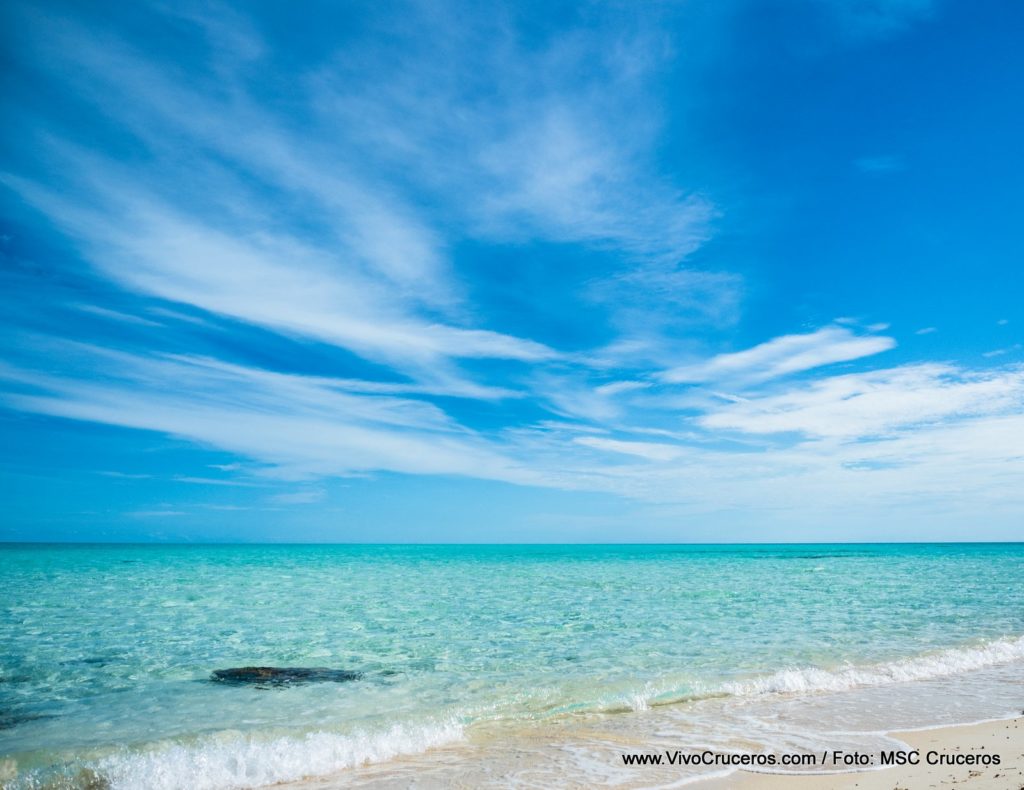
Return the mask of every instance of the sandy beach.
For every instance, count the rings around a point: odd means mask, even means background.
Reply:
[[[1024,717],[965,725],[887,733],[896,751],[904,744],[907,752],[919,751],[921,764],[840,773],[795,775],[763,773],[741,770],[725,775],[694,781],[695,777],[662,768],[609,769],[601,783],[583,779],[577,771],[551,772],[552,763],[544,757],[561,751],[563,769],[570,765],[565,756],[576,748],[568,743],[558,745],[525,739],[516,744],[493,744],[466,761],[468,754],[460,749],[442,748],[423,756],[400,758],[388,764],[368,765],[340,775],[286,785],[295,790],[338,790],[351,787],[398,788],[477,788],[481,787],[578,788],[605,786],[623,790],[688,787],[700,790],[919,790],[954,787],[972,790],[1021,790],[1024,786]],[[961,761],[965,755],[969,765],[927,765],[931,752]],[[999,755],[999,765],[982,765],[988,756]],[[877,752],[871,755],[876,766],[881,758]]]
[[[707,790],[731,789],[748,790],[832,790],[911,790],[953,787],[975,790],[1003,790],[1024,788],[1024,718],[994,721],[962,726],[888,733],[920,753],[921,763],[917,765],[897,766],[879,770],[854,772],[835,775],[796,776],[772,775],[742,771],[725,778],[709,780],[696,785]],[[999,755],[999,766],[971,765],[928,765],[925,758],[930,751],[943,755]]]

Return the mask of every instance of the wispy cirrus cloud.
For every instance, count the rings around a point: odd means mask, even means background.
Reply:
[[[326,492],[322,489],[306,489],[295,491],[282,493],[271,496],[269,501],[274,504],[284,505],[307,504],[314,504],[320,502],[326,498]]]
[[[305,481],[380,472],[459,476],[568,490],[612,493],[640,501],[681,508],[680,513],[709,513],[732,509],[809,517],[846,506],[861,513],[926,501],[951,513],[987,502],[990,512],[1008,513],[1021,504],[1021,437],[1024,430],[1024,371],[1018,365],[976,370],[950,365],[921,364],[798,380],[781,379],[753,384],[728,402],[711,396],[679,411],[668,401],[649,400],[606,414],[583,415],[576,424],[551,420],[472,431],[436,406],[413,398],[361,391],[358,382],[282,374],[200,358],[167,355],[146,357],[64,344],[61,356],[95,357],[107,373],[102,381],[71,373],[45,374],[8,365],[2,371],[5,405],[22,411],[158,432],[246,458],[246,482],[262,479]],[[319,486],[286,493],[275,505],[304,505]],[[649,388],[640,387],[625,393],[647,398]],[[239,468],[228,463],[225,481]]]
[[[654,442],[634,441],[627,441],[596,437],[577,437],[573,440],[576,444],[601,450],[643,458],[656,461],[671,461],[685,452],[681,446]]]
[[[663,373],[662,378],[669,383],[701,383],[724,382],[755,383],[836,363],[854,360],[880,353],[894,347],[896,343],[891,337],[856,334],[846,327],[830,326],[808,333],[781,336],[746,350],[718,355],[710,359],[676,367]]]
[[[580,242],[627,252],[635,260],[677,263],[706,239],[714,210],[708,198],[661,177],[649,152],[663,126],[650,86],[651,78],[672,61],[663,36],[632,15],[597,16],[570,35],[553,35],[528,45],[519,26],[527,20],[514,10],[499,16],[467,14],[465,8],[441,4],[425,15],[416,9],[405,23],[392,28],[388,45],[348,47],[317,71],[310,83],[312,100],[324,119],[351,134],[350,142],[383,166],[400,167],[405,177],[426,193],[472,194],[474,199],[440,207],[474,233],[505,240],[544,238],[560,242]],[[369,69],[379,77],[371,85],[358,78]]]
[[[623,337],[638,339],[651,344],[661,336],[707,326],[722,328],[734,325],[739,318],[743,291],[742,277],[734,273],[702,271],[679,266],[648,263],[588,284],[586,294],[590,300],[611,306],[611,322],[623,333]]]
[[[567,427],[551,426],[543,438],[524,433],[523,440],[532,441],[531,458],[544,458],[555,486],[608,491],[666,506],[677,518],[757,512],[761,529],[802,523],[817,539],[828,536],[829,526],[846,518],[883,520],[898,512],[936,524],[973,518],[980,507],[993,518],[1010,519],[1024,506],[1021,439],[1024,434],[1024,372],[1019,365],[977,370],[949,365],[906,365],[893,368],[796,381],[774,381],[766,392],[760,386],[728,401],[712,399],[662,422],[685,428],[669,440],[652,441],[648,431],[620,424],[600,435],[586,435]],[[584,446],[597,455],[586,459],[565,445]]]
[[[533,239],[578,243],[625,254],[627,272],[611,269],[592,291],[624,332],[658,312],[664,321],[732,322],[738,311],[736,276],[681,268],[679,262],[709,237],[713,208],[707,199],[659,176],[648,152],[661,128],[647,79],[668,61],[667,49],[641,27],[626,30],[613,21],[535,46],[523,45],[512,21],[496,21],[439,7],[429,14],[419,7],[383,37],[329,51],[297,76],[285,112],[265,96],[253,65],[273,56],[273,45],[229,8],[172,13],[208,41],[193,69],[204,76],[184,79],[181,68],[135,47],[121,34],[22,6],[16,13],[27,35],[19,49],[38,77],[70,87],[104,122],[113,122],[145,154],[128,165],[99,146],[84,146],[58,124],[34,141],[48,166],[46,180],[29,172],[6,174],[3,182],[75,240],[94,269],[122,287],[297,337],[335,344],[419,382],[444,382],[468,397],[499,390],[471,383],[457,360],[491,358],[533,363],[558,357],[551,345],[486,327],[482,310],[465,302],[465,289],[449,255],[453,236],[510,241]],[[45,126],[45,119],[27,116],[27,125]],[[423,25],[438,34],[424,39]],[[617,290],[617,301],[599,294]]]
[[[167,31],[175,51],[148,45],[116,14],[90,18],[89,8],[16,6],[11,14],[21,32],[10,59],[31,90],[9,94],[16,153],[2,179],[9,196],[48,222],[42,268],[75,273],[75,283],[54,296],[82,343],[26,335],[31,331],[61,333],[60,319],[4,334],[13,352],[1,370],[3,404],[10,410],[146,431],[229,455],[214,467],[121,478],[120,487],[161,478],[175,490],[220,489],[270,478],[301,487],[273,495],[273,506],[316,505],[332,477],[384,474],[447,475],[575,491],[608,492],[690,514],[746,508],[748,513],[819,512],[872,499],[890,508],[907,501],[1016,503],[1023,386],[1019,367],[991,363],[987,369],[879,355],[897,346],[888,324],[844,320],[776,334],[740,323],[758,283],[726,268],[735,233],[722,254],[709,244],[723,211],[689,173],[688,117],[670,118],[657,80],[688,54],[656,24],[609,6],[584,8],[569,24],[545,22],[513,7],[496,14],[453,3],[411,4],[401,13],[352,4],[334,9],[343,23],[299,53],[256,7],[138,5],[138,17]],[[888,35],[931,12],[929,2],[819,3],[855,37]],[[883,154],[854,162],[865,172],[892,172],[903,160]],[[45,294],[20,312],[48,315]],[[752,341],[728,342],[738,325]],[[984,348],[1013,351],[1009,337]],[[145,512],[185,512],[162,503]],[[215,501],[201,507],[227,509],[243,506]]]
[[[290,375],[200,358],[167,355],[145,356],[63,343],[55,345],[65,357],[77,357],[84,371],[102,364],[104,377],[46,374],[5,364],[0,373],[11,389],[4,395],[5,404],[22,411],[164,433],[237,454],[263,464],[267,471],[285,477],[331,476],[376,471],[391,471],[418,474],[458,474],[520,482],[533,479],[482,438],[450,419],[441,409],[423,400],[349,392],[344,381]]]
[[[322,247],[309,245],[284,233],[233,233],[209,226],[167,206],[148,201],[146,196],[116,182],[100,182],[97,192],[107,200],[104,208],[85,207],[20,178],[3,175],[0,179],[58,222],[81,242],[97,267],[125,286],[222,315],[276,329],[280,332],[314,338],[342,346],[366,357],[427,375],[424,369],[433,364],[436,374],[450,357],[492,357],[533,360],[553,357],[555,352],[539,343],[485,330],[463,328],[427,321],[410,313],[404,304],[375,280],[345,266],[345,262]]]
[[[748,398],[719,408],[699,419],[706,428],[731,430],[755,434],[795,432],[810,436],[849,438],[885,436],[901,430],[983,415],[1009,413],[1024,408],[1024,369],[1013,367],[996,371],[967,372],[948,365],[925,364],[828,377],[776,393]]]

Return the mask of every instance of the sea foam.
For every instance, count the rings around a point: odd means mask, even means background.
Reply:
[[[1016,638],[1000,639],[969,647],[955,648],[879,664],[859,666],[852,665],[830,670],[817,668],[799,668],[782,670],[771,674],[742,681],[728,682],[717,687],[717,692],[739,696],[748,696],[778,693],[806,693],[824,691],[840,691],[861,687],[934,679],[972,671],[1012,661],[1024,659],[1024,636]]]
[[[235,733],[221,733],[197,743],[157,745],[142,751],[124,751],[106,756],[89,766],[113,790],[132,790],[143,787],[153,790],[223,790],[255,787],[325,775],[366,764],[386,761],[402,755],[418,753],[461,740],[464,732],[455,721],[414,726],[395,726],[386,731],[374,733],[342,734],[322,731],[310,733],[303,737],[282,737],[267,739]]]

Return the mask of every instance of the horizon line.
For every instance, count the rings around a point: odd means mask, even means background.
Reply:
[[[711,542],[491,542],[429,542],[395,541],[390,542],[326,541],[100,541],[61,541],[35,540],[25,541],[0,539],[0,546],[325,546],[368,547],[399,546],[422,547],[460,546],[471,547],[508,547],[629,546],[789,546],[814,545],[1024,545],[1024,540],[911,540],[889,541],[733,541]]]

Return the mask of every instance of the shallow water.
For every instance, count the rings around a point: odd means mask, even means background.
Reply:
[[[831,729],[877,730],[870,689],[911,689],[972,675],[940,695],[958,704],[909,704],[906,726],[1004,715],[1016,705],[1003,688],[1024,678],[1024,546],[1017,544],[947,545],[691,546],[3,546],[0,550],[0,749],[10,785],[28,787],[59,780],[73,786],[98,775],[113,787],[215,788],[252,786],[338,772],[370,761],[388,771],[394,758],[450,743],[458,761],[461,745],[562,734],[586,755],[594,742],[576,735],[588,728],[630,728],[637,743],[658,738],[656,721],[667,721],[676,746],[698,731],[705,740],[783,748],[764,726],[784,705],[830,695],[859,700]],[[360,680],[263,688],[210,682],[212,670],[251,665],[323,667],[361,672]],[[809,737],[790,710],[786,738]],[[596,772],[609,755],[581,757]]]

